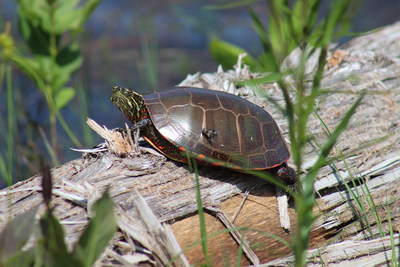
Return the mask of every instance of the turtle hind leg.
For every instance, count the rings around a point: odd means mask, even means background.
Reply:
[[[282,163],[278,168],[275,175],[276,177],[277,178],[282,181],[289,185],[295,184],[297,180],[297,175],[294,169],[290,167],[285,163]]]

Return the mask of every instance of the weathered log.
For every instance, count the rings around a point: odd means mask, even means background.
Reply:
[[[361,264],[366,266],[382,264],[390,260],[391,250],[387,236],[389,227],[388,208],[394,232],[399,233],[400,203],[400,133],[398,128],[400,120],[400,22],[355,39],[331,53],[328,58],[329,66],[325,72],[322,87],[336,92],[321,96],[316,111],[330,130],[334,128],[362,90],[366,90],[367,94],[345,133],[341,137],[332,155],[332,162],[321,170],[318,179],[315,183],[316,201],[315,214],[319,216],[314,226],[310,247],[317,249],[309,252],[310,264],[324,263],[333,266]],[[204,260],[201,250],[194,177],[186,165],[173,162],[147,148],[142,147],[137,151],[118,156],[109,151],[88,154],[78,159],[52,169],[55,214],[63,223],[66,233],[66,241],[70,246],[76,242],[88,220],[86,203],[108,187],[115,203],[119,230],[97,264],[151,264],[165,265],[180,248],[174,241],[175,237],[190,263],[199,263]],[[206,208],[207,231],[214,234],[208,240],[214,266],[235,262],[239,247],[233,236],[246,243],[246,257],[242,257],[241,264],[264,263],[274,260],[268,264],[284,265],[290,262],[290,250],[268,234],[274,234],[289,242],[292,235],[280,227],[275,190],[272,186],[258,178],[228,170],[202,167],[199,171],[203,204]],[[41,174],[0,191],[0,229],[4,226],[10,218],[37,205],[44,208],[41,196]],[[247,96],[249,100],[267,108],[287,136],[287,126],[284,116],[244,87],[236,92],[233,81],[253,77],[248,69],[239,67],[232,71],[193,75],[187,78],[183,84],[225,90]],[[317,143],[323,143],[327,135],[318,118],[313,116],[309,123],[309,130]],[[284,103],[276,84],[267,84],[263,89],[279,103]],[[307,149],[307,159],[302,169],[307,170],[316,158],[316,149],[310,145]],[[175,236],[171,237],[167,226],[149,224],[144,217],[152,217],[152,211],[160,223],[170,224]],[[242,202],[242,193],[249,191],[247,198],[233,223],[233,217]],[[292,229],[296,226],[294,208],[290,204],[289,211]],[[230,234],[226,229],[227,225],[232,225],[243,230]],[[188,264],[184,256],[173,263],[182,267]],[[149,207],[150,214],[143,215],[146,206],[143,202],[141,196]],[[395,247],[398,247],[399,236],[395,235]],[[142,250],[132,247],[133,243],[141,245]],[[319,250],[320,259],[315,258]],[[394,255],[399,259],[397,249]]]

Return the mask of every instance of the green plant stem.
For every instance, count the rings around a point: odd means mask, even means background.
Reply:
[[[50,129],[50,134],[51,146],[54,152],[58,150],[57,147],[57,122],[55,114],[52,111],[49,115]]]
[[[9,59],[28,74],[35,82],[44,95],[47,104],[50,109],[50,112],[54,114],[62,127],[67,134],[70,139],[76,146],[80,147],[82,146],[80,142],[68,125],[65,121],[59,110],[57,109],[53,99],[47,86],[45,82],[36,72],[31,65],[24,60],[17,54],[13,54]]]
[[[189,167],[189,169],[194,175],[195,180],[196,200],[198,213],[199,217],[200,231],[202,250],[205,261],[205,265],[208,266],[212,266],[210,262],[210,259],[208,253],[208,239],[205,219],[204,208],[202,201],[201,195],[200,184],[198,173],[198,168],[196,160],[192,158],[190,154],[187,154],[187,158]]]
[[[80,109],[80,117],[81,127],[83,131],[83,136],[84,144],[89,146],[93,144],[93,132],[88,126],[87,128],[86,120],[89,116],[89,106],[86,88],[86,83],[82,81],[84,81],[84,76],[80,78],[81,82],[76,84],[75,86],[77,89],[77,97]]]
[[[12,185],[12,181],[13,157],[13,151],[15,151],[14,143],[15,125],[15,118],[14,114],[15,114],[13,95],[12,80],[12,73],[11,66],[7,65],[6,68],[6,76],[7,98],[8,123],[7,138],[7,171],[6,182],[8,186]]]
[[[51,56],[52,61],[51,62],[54,68],[56,67],[56,58],[58,53],[58,49],[56,41],[56,37],[54,33],[54,26],[56,22],[54,15],[55,11],[55,7],[56,1],[52,2],[49,2],[50,8],[49,10],[51,23],[49,52]],[[51,143],[52,149],[57,153],[58,148],[57,135],[57,125],[56,112],[60,112],[56,107],[57,111],[51,109],[49,121],[50,123],[50,127],[51,135],[50,133]],[[49,86],[41,89],[47,90],[52,99],[54,99],[54,93],[59,89],[50,82]]]
[[[395,267],[399,266],[399,263],[397,259],[395,242],[394,239],[394,235],[392,221],[389,204],[387,204],[387,212],[389,228],[390,241],[391,245],[391,265],[389,266]]]
[[[80,147],[82,146],[79,140],[72,131],[64,119],[59,110],[60,109],[57,109],[53,100],[53,98],[47,94],[45,94],[46,100],[51,111],[54,113],[62,127],[69,137],[72,142],[77,146]]]
[[[204,208],[202,202],[200,189],[200,185],[196,163],[194,165],[193,163],[195,169],[194,176],[195,174],[195,179],[196,185],[195,183],[196,191],[196,199],[198,207],[199,218],[200,222],[200,231],[202,243],[202,249],[204,257],[206,263],[209,263],[208,246],[208,242],[206,226],[204,212]]]
[[[4,139],[6,140],[7,146],[7,151],[5,156],[0,154],[0,173],[3,176],[7,186],[12,185],[12,178],[13,156],[13,152],[15,149],[13,145],[14,144],[13,139],[13,135],[15,123],[14,120],[13,115],[15,111],[13,107],[13,97],[12,84],[10,79],[11,77],[11,69],[6,63],[2,62],[0,65],[0,85],[3,84],[4,79],[6,76],[6,90],[7,98],[6,96],[7,116],[7,125]]]

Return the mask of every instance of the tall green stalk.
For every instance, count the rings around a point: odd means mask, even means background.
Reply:
[[[15,112],[13,95],[12,84],[12,75],[11,66],[7,65],[6,68],[6,79],[7,101],[7,122],[8,126],[7,133],[7,170],[6,184],[8,186],[12,185],[13,180],[12,177],[13,161],[15,148],[14,144],[14,134],[16,134],[15,119]]]
[[[204,207],[202,201],[200,188],[200,184],[198,172],[198,167],[196,161],[190,157],[190,155],[187,156],[190,171],[194,174],[195,180],[196,199],[197,207],[199,218],[200,231],[201,241],[202,251],[204,256],[205,262],[205,266],[211,266],[210,258],[208,252],[208,238],[205,219]]]
[[[308,132],[308,121],[314,109],[318,97],[322,94],[320,86],[324,71],[328,47],[335,39],[348,32],[351,19],[361,1],[355,0],[339,0],[331,1],[331,6],[321,20],[317,20],[322,1],[318,0],[297,1],[277,0],[265,1],[270,11],[268,27],[265,26],[257,13],[250,9],[250,14],[253,21],[254,28],[260,39],[263,49],[257,60],[249,60],[252,69],[261,73],[262,77],[248,83],[254,86],[267,82],[276,81],[281,89],[285,102],[285,107],[283,111],[288,120],[291,154],[298,173],[301,173],[301,167],[304,160],[304,149],[309,139]],[[305,266],[308,246],[312,225],[315,219],[312,211],[315,203],[314,190],[313,184],[319,171],[327,162],[328,155],[340,135],[346,128],[352,115],[361,102],[364,94],[362,93],[344,116],[339,124],[322,146],[318,159],[308,172],[304,173],[298,183],[297,190],[293,193],[297,214],[297,229],[293,237],[291,245],[295,256],[295,266]],[[239,52],[243,53],[243,49],[233,49],[229,44],[225,46],[222,42],[216,44],[215,39],[210,48],[215,58],[221,58],[221,55],[229,55],[237,58]],[[298,49],[300,53],[296,67],[292,69],[283,69],[283,62],[294,49]],[[318,55],[318,60],[313,73],[307,73],[307,65],[311,56]],[[287,76],[290,76],[292,82],[288,82]],[[243,1],[246,5],[249,1]]]
[[[5,135],[3,139],[6,144],[6,151],[5,155],[0,154],[0,174],[5,182],[7,186],[12,185],[12,177],[13,161],[15,148],[14,144],[15,122],[14,116],[15,112],[13,103],[13,99],[12,82],[10,81],[11,75],[11,67],[5,63],[3,61],[0,65],[0,85],[3,84],[4,79],[6,82],[6,99],[5,103],[6,105],[7,115],[6,122],[3,123],[7,125],[6,127],[2,127],[3,129],[0,133]]]

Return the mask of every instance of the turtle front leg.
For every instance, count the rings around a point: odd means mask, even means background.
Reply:
[[[133,142],[134,142],[136,146],[138,146],[138,142],[139,136],[140,136],[142,131],[140,130],[148,128],[148,126],[152,124],[150,119],[149,118],[145,118],[143,119],[142,119],[133,124],[130,129],[131,131],[131,137],[133,138]]]
[[[137,131],[135,130],[141,129],[151,124],[151,120],[148,118],[143,118],[145,119],[141,119],[132,125],[131,129],[133,130],[131,131]]]

